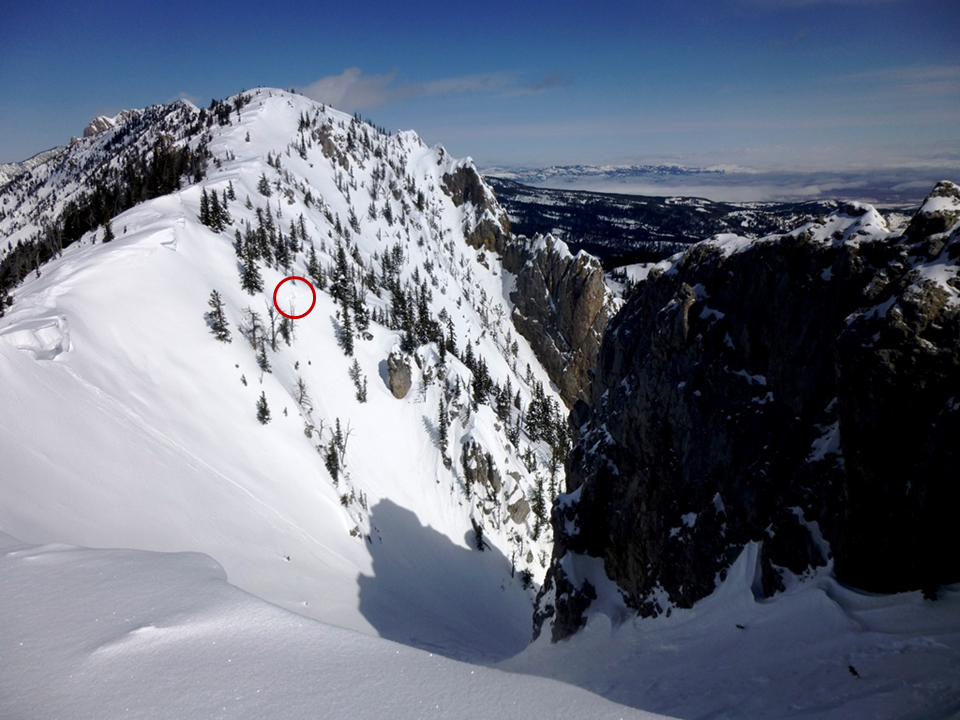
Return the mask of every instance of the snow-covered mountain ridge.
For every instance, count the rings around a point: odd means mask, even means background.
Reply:
[[[505,220],[471,163],[426,146],[412,131],[389,135],[355,118],[283,91],[263,90],[200,109],[183,102],[136,112],[17,177],[3,189],[7,268],[23,278],[0,324],[4,400],[0,428],[6,502],[0,512],[0,528],[26,541],[205,552],[222,563],[231,582],[284,607],[340,625],[466,656],[496,658],[521,649],[529,637],[531,594],[550,553],[546,508],[561,479],[566,443],[565,410],[530,346],[511,324],[513,278],[489,244]],[[312,280],[317,304],[308,316],[289,323],[273,305],[274,288],[291,274]],[[303,282],[283,283],[276,300],[287,314],[302,314],[312,300]],[[220,343],[210,331],[222,313],[230,341]],[[409,375],[407,392],[398,390],[397,367]]]

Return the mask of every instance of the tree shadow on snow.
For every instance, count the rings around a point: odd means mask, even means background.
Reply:
[[[382,500],[371,509],[372,543],[368,545],[373,561],[373,576],[359,575],[360,611],[382,637],[460,660],[478,663],[493,663],[519,653],[529,643],[532,621],[532,595],[522,588],[519,574],[511,578],[511,563],[494,547],[483,552],[458,546],[446,536],[421,524],[414,513],[388,500]],[[467,523],[465,533],[472,538],[474,533]]]

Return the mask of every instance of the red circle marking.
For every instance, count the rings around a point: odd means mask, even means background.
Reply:
[[[304,317],[312,311],[316,303],[316,292],[312,284],[304,278],[299,276],[291,276],[283,279],[276,287],[273,296],[273,301],[276,308],[283,316],[289,319],[299,319]],[[277,302],[277,294],[282,284],[290,280],[299,280],[304,282],[311,290],[313,297],[313,301],[308,310],[300,315],[291,315],[283,311],[279,306]]]

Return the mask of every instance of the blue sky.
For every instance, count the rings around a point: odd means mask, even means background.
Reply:
[[[455,156],[471,156],[482,165],[527,165],[670,162],[691,165],[731,164],[766,169],[834,169],[924,165],[960,168],[960,7],[958,0],[675,0],[671,2],[533,2],[295,3],[279,0],[256,2],[37,2],[8,4],[0,12],[0,162],[18,161],[77,136],[94,116],[186,97],[201,105],[256,86],[292,87],[391,129],[415,129],[428,143],[442,143]]]

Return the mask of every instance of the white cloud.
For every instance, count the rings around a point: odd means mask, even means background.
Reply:
[[[391,85],[395,79],[395,75],[370,75],[364,76],[359,68],[346,68],[341,74],[323,77],[302,88],[302,93],[306,96],[318,101],[323,102],[345,111],[361,110],[384,104],[391,99]]]
[[[948,112],[955,116],[956,103],[960,98],[960,65],[943,65],[939,66],[906,66],[885,68],[857,73],[835,76],[823,79],[834,87],[843,85],[846,93],[859,92],[862,98],[872,98],[886,103],[892,107],[903,107],[906,98],[921,99],[931,103],[926,106],[923,114],[912,118],[914,122],[942,121],[942,110],[948,108]]]
[[[398,82],[395,74],[364,75],[360,67],[346,68],[341,74],[323,77],[302,88],[301,92],[308,97],[325,103],[344,111],[362,110],[409,98],[490,93],[521,94],[545,91],[568,84],[568,80],[558,75],[552,75],[525,85],[520,85],[513,73],[484,73],[442,78],[420,82]]]

